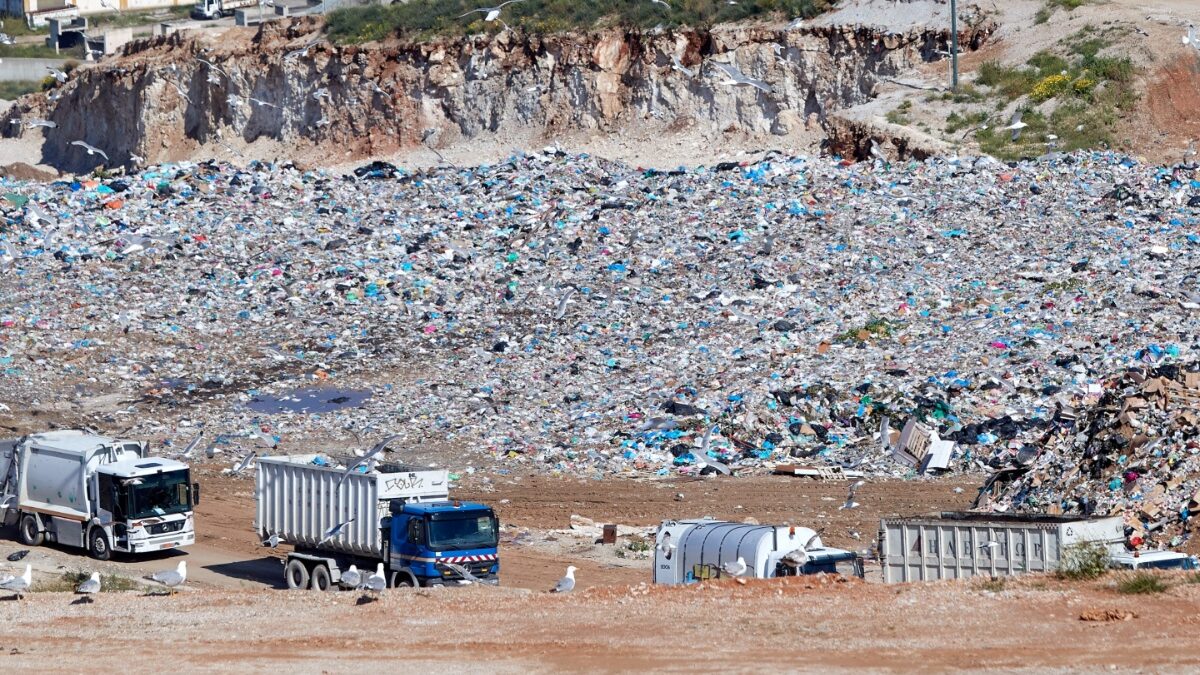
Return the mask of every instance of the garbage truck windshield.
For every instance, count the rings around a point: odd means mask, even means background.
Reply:
[[[139,477],[124,481],[123,489],[127,492],[129,501],[128,518],[144,518],[168,515],[185,512],[191,509],[189,486],[189,477],[187,469]]]
[[[429,523],[429,547],[435,550],[462,550],[478,548],[491,548],[496,546],[498,528],[494,514],[490,511],[484,511],[445,513],[434,514]]]

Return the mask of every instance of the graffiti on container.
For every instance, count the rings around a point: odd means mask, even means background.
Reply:
[[[414,475],[406,477],[393,478],[386,481],[385,486],[386,490],[412,490],[424,487],[424,478]]]

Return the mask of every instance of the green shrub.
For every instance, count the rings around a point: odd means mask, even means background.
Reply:
[[[32,81],[10,81],[0,82],[0,99],[12,101],[26,94],[36,92],[42,90],[42,82],[30,80]]]
[[[1121,579],[1117,585],[1117,592],[1124,594],[1156,594],[1165,592],[1170,586],[1158,576],[1149,572],[1136,572]]]
[[[1064,550],[1056,573],[1059,578],[1070,580],[1086,580],[1099,578],[1107,572],[1109,557],[1107,548],[1102,542],[1080,542],[1067,546]]]
[[[683,0],[668,7],[645,0],[615,0],[580,2],[576,0],[525,0],[504,8],[500,17],[507,25],[533,33],[551,33],[618,25],[645,29],[658,25],[669,27],[684,25],[700,27],[749,19],[811,17],[827,11],[833,4],[828,0],[745,0],[732,4],[725,0]],[[495,31],[503,29],[500,21],[485,23],[481,12],[461,18],[466,11],[492,4],[486,0],[411,0],[386,6],[372,5],[339,9],[329,15],[327,27],[330,38],[339,43],[354,43],[381,39],[394,34],[419,38],[437,35],[456,35],[484,30]]]

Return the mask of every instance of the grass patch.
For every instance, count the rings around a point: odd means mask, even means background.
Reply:
[[[760,18],[812,17],[827,11],[832,5],[831,0],[742,0],[732,5],[725,0],[683,0],[668,7],[645,0],[612,0],[581,2],[577,0],[526,0],[503,8],[500,19],[512,27],[539,34],[617,26],[648,28],[660,25],[667,28],[683,25],[701,27]],[[459,18],[465,12],[492,4],[484,0],[412,0],[385,6],[375,5],[339,9],[329,15],[327,27],[330,38],[339,43],[358,43],[382,39],[392,35],[421,38],[439,35],[459,35],[472,32],[503,30],[500,21],[484,22],[482,12]]]
[[[16,99],[25,94],[41,91],[43,84],[39,81],[4,81],[0,83],[0,99],[11,101]]]
[[[1200,572],[1196,572],[1185,576],[1184,579],[1184,583],[1191,584],[1200,584]]]
[[[911,119],[909,116],[913,106],[911,100],[905,100],[895,109],[888,112],[885,117],[889,123],[900,125],[906,125],[910,123]]]
[[[893,335],[896,327],[892,322],[884,318],[874,318],[859,328],[848,330],[836,336],[834,341],[845,343],[862,343],[873,338],[885,338]]]
[[[1082,6],[1089,3],[1091,0],[1047,0],[1045,4],[1041,7],[1035,15],[1035,23],[1040,24],[1046,23],[1059,8],[1069,12]]]
[[[1000,593],[1006,589],[1007,581],[1006,577],[994,577],[979,582],[977,588],[980,590],[995,593]]]
[[[1117,592],[1124,594],[1156,594],[1166,592],[1170,586],[1158,576],[1148,572],[1136,572],[1118,581],[1117,586]]]
[[[88,16],[89,28],[114,28],[147,26],[161,22],[187,17],[192,9],[192,5],[185,5],[146,11],[98,14]]]
[[[33,586],[33,592],[75,592],[76,588],[84,581],[90,578],[92,572],[76,571],[62,573],[59,577],[38,580]],[[131,579],[116,575],[101,575],[101,592],[118,592],[138,589],[139,585]]]
[[[1012,160],[1040,155],[1051,149],[1067,152],[1084,149],[1120,148],[1115,132],[1122,118],[1133,111],[1140,97],[1132,85],[1137,71],[1129,57],[1102,55],[1113,46],[1112,37],[1123,29],[1117,28],[1098,29],[1088,25],[1062,41],[1056,49],[1039,51],[1021,66],[1006,66],[993,61],[981,64],[975,81],[995,103],[996,113],[1011,109],[1012,102],[1027,98],[1032,107],[1026,107],[1022,119],[1027,125],[1015,140],[1006,129],[1010,120],[998,114],[980,123],[989,127],[976,132],[974,137],[984,152],[1003,160]],[[968,126],[960,120],[948,120],[947,131],[951,133]],[[1043,113],[1037,108],[1050,101],[1056,102],[1049,112]]]
[[[84,58],[82,45],[75,47],[61,49],[57,54],[54,49],[43,44],[17,44],[13,45],[0,45],[0,58]]]
[[[1109,553],[1104,544],[1099,542],[1081,542],[1070,545],[1065,548],[1056,573],[1059,578],[1072,581],[1096,579],[1104,575],[1108,570]]]

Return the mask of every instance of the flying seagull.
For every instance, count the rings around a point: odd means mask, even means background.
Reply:
[[[667,8],[667,9],[671,9],[671,5],[664,0],[651,0],[651,3],[661,5]]]
[[[482,7],[466,12],[457,18],[463,18],[471,14],[478,13],[485,13],[484,22],[492,22],[497,20],[501,12],[502,8],[510,4],[525,1],[523,0],[509,0],[493,7]]]
[[[1012,130],[1011,139],[1013,142],[1017,141],[1020,135],[1022,129],[1026,128],[1029,124],[1022,122],[1023,111],[1019,109],[1013,113],[1013,115],[1010,120],[1010,124],[1002,129]]]
[[[275,108],[279,107],[272,103],[253,97],[249,97],[249,101],[253,104]]]
[[[99,0],[100,6],[115,12],[119,15],[121,15],[122,11],[119,7],[115,6],[108,0]]]
[[[64,83],[68,80],[68,75],[64,71],[51,67],[47,66],[46,68],[56,80],[60,83]]]
[[[710,425],[706,430],[701,442],[701,446],[698,452],[693,451],[692,454],[699,472],[703,472],[706,467],[710,467],[717,471],[726,475],[731,475],[731,471],[726,464],[710,459],[707,454],[711,440],[711,436],[715,427]]]
[[[55,221],[50,215],[35,202],[29,201],[26,208],[27,210],[26,218],[35,224],[41,222],[51,223]]]
[[[461,578],[469,583],[492,585],[497,585],[496,581],[482,579],[474,575],[464,566],[455,563],[445,562],[439,562],[438,565],[446,569],[448,569],[459,575]]]
[[[173,592],[177,588],[182,586],[186,581],[187,574],[186,567],[186,560],[180,561],[175,570],[163,570],[154,573],[148,578],[168,588]]]
[[[25,124],[29,128],[38,127],[53,128],[57,128],[57,123],[55,122],[43,119],[32,119]]]
[[[191,103],[190,98],[179,84],[175,82],[171,81],[170,83],[181,97],[190,104]]]
[[[100,592],[101,588],[100,574],[94,571],[88,579],[84,581],[75,588],[75,593],[84,597],[81,599],[87,602],[93,602],[91,596]]]
[[[71,145],[77,146],[86,149],[89,156],[98,154],[105,158],[105,162],[109,161],[108,155],[103,151],[81,140],[71,141]]]
[[[552,593],[567,593],[572,591],[576,584],[574,573],[577,568],[573,566],[568,566],[564,577],[559,580],[554,588],[549,591]]]
[[[573,287],[569,287],[564,293],[559,302],[554,316],[555,320],[561,320],[566,314],[568,305],[571,297],[577,290]]]
[[[201,57],[197,56],[196,60],[206,65],[210,68],[215,70],[223,75],[228,79],[231,79],[227,72],[222,69],[218,66],[211,62]]]
[[[355,517],[350,519],[339,523],[329,528],[325,533],[323,537],[317,544],[318,547],[322,545],[341,534],[344,527],[355,521]]]
[[[252,450],[248,453],[233,467],[227,471],[229,476],[235,476],[240,474],[248,468],[250,464],[257,456],[257,452]]]
[[[685,67],[677,55],[672,55],[672,67],[673,69],[682,73],[689,77],[695,77],[696,71]]]
[[[392,435],[373,446],[371,450],[366,453],[344,471],[335,489],[335,494],[340,490],[340,486],[351,473],[360,466],[366,465],[370,459],[374,458],[385,450],[390,443],[400,438],[400,435]]]
[[[192,453],[203,438],[203,433],[199,433],[196,438],[192,441],[180,452],[174,455],[174,459],[179,459],[190,458]]]
[[[857,489],[865,485],[865,481],[860,480],[850,485],[846,501],[843,505],[839,507],[839,510],[856,508],[860,506],[860,504],[854,501],[855,494]]]
[[[727,562],[722,565],[722,569],[724,573],[734,577],[739,577],[745,574],[748,568],[748,567],[743,557],[739,556],[735,562]]]
[[[145,159],[139,155],[131,153],[129,158],[132,163],[137,164],[141,164],[145,163]]]
[[[269,533],[267,539],[263,540],[262,545],[266,547],[270,547],[272,549],[277,549],[279,544],[286,541],[284,538],[280,536],[277,532]]]
[[[32,582],[31,564],[27,564],[23,575],[16,577],[9,577],[0,581],[0,590],[8,591],[14,593],[18,599],[23,598],[24,594],[30,590]]]
[[[772,92],[772,88],[764,82],[745,76],[736,68],[728,64],[716,63],[716,66],[724,72],[728,78],[720,84],[731,86],[751,86],[761,90],[768,94]]]

